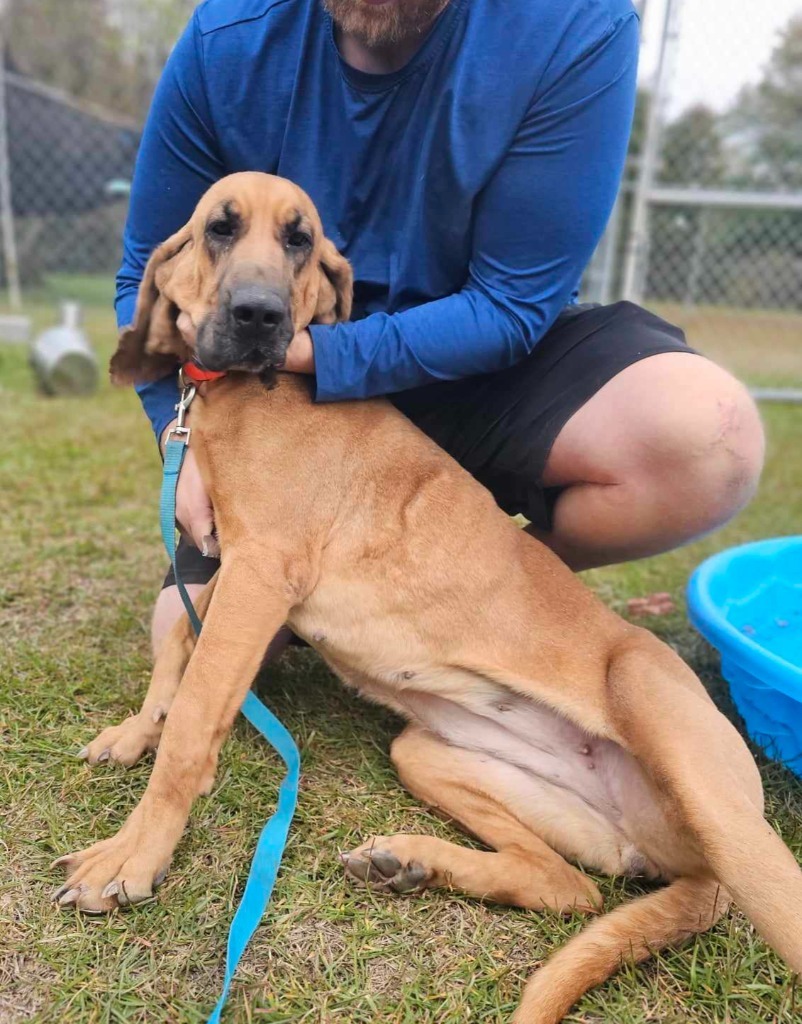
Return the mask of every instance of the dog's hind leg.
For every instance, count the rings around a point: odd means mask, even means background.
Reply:
[[[802,875],[792,855],[763,818],[763,794],[756,765],[736,730],[713,705],[697,678],[675,653],[646,631],[631,629],[610,650],[607,687],[611,720],[625,746],[652,778],[654,795],[676,839],[667,843],[664,831],[636,836],[642,845],[670,865],[673,860],[677,878],[667,887],[623,906],[594,922],[554,955],[529,981],[514,1024],[556,1024],[586,990],[604,981],[623,961],[641,961],[667,945],[674,945],[712,926],[725,910],[731,894],[762,934],[796,971],[802,969]]]
[[[758,770],[741,737],[705,694],[698,680],[676,654],[645,631],[637,630],[615,647],[610,658],[608,677],[611,715],[630,752],[641,762],[664,795],[664,808],[676,818],[677,827],[692,837],[714,876],[729,893],[762,935],[796,973],[802,970],[802,871],[789,850],[763,817],[763,794]]]
[[[151,681],[139,713],[130,716],[121,723],[105,729],[78,754],[91,765],[107,762],[133,766],[146,753],[157,749],[165,720],[195,646],[197,638],[187,615],[182,613],[165,639],[155,661]],[[196,602],[197,615],[203,620],[214,590],[219,573],[211,579]]]
[[[491,901],[535,910],[549,909],[565,913],[598,911],[603,903],[595,882],[571,865],[526,825],[508,805],[515,803],[508,776],[519,771],[486,755],[450,746],[427,730],[411,724],[393,743],[392,757],[404,786],[418,798],[490,846],[495,852],[474,850],[434,837],[404,834],[373,838],[342,858],[348,875],[354,880],[374,888],[399,892],[436,887],[454,888]],[[532,780],[536,795],[537,780]]]

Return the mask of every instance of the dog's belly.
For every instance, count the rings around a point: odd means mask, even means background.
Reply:
[[[294,611],[289,624],[321,654],[341,679],[368,700],[388,707],[408,720],[420,724],[451,745],[484,755],[517,771],[522,782],[522,799],[541,800],[545,792],[555,808],[562,801],[585,807],[590,814],[606,821],[631,851],[629,868],[624,862],[619,870],[672,878],[679,870],[672,849],[676,847],[676,826],[666,820],[657,793],[637,761],[614,742],[594,737],[538,700],[472,672],[437,663],[430,648],[403,615],[395,620],[378,609],[371,615],[369,589],[357,602],[312,600]],[[526,779],[530,780],[528,799]]]
[[[346,658],[319,632],[308,637],[339,677],[364,698],[389,708],[410,721],[422,725],[450,745],[480,754],[495,763],[509,766],[510,776],[516,778],[522,816],[531,810],[532,824],[540,830],[541,810],[569,820],[602,821],[608,837],[612,836],[616,853],[611,856],[606,842],[606,853],[595,863],[585,859],[586,866],[607,872],[671,877],[678,871],[673,856],[667,861],[664,856],[674,845],[673,830],[661,812],[651,787],[637,761],[613,742],[593,737],[549,708],[482,677],[448,667],[426,664],[420,652],[397,668],[365,664],[365,658]],[[570,843],[553,842],[565,855],[572,857]]]
[[[669,879],[697,870],[703,861],[688,836],[678,843],[677,823],[666,816],[666,803],[635,758],[613,742],[594,737],[542,704],[503,690],[489,703],[483,699],[480,706],[466,706],[429,694],[405,692],[397,698],[408,710],[408,716],[442,737],[447,743],[482,754],[490,761],[510,767],[509,778],[517,777],[517,813],[563,854],[601,872]],[[578,833],[585,834],[581,854],[574,856],[571,847]],[[596,846],[586,836],[603,837]]]

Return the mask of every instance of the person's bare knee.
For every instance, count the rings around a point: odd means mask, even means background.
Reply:
[[[679,541],[689,540],[722,525],[743,508],[755,493],[763,465],[764,443],[762,427],[757,409],[745,388],[722,369],[707,361],[697,358],[695,367],[682,366],[682,371],[667,375],[665,385],[670,402],[658,401],[653,415],[644,420],[642,429],[630,457],[630,477],[635,495],[658,510],[668,532]]]
[[[174,624],[185,611],[180,594],[176,585],[163,588],[157,598],[153,613],[151,628],[151,641],[154,657],[157,657],[165,638]],[[204,590],[207,584],[196,584],[188,583],[186,589],[194,605]]]
[[[754,494],[763,464],[764,440],[759,415],[745,387],[716,365],[690,353],[667,353],[635,363],[612,380],[568,422],[555,443],[545,475],[546,484],[566,487],[556,506],[553,533],[541,537],[576,568],[649,555],[675,547],[722,525],[741,509]]]
[[[744,386],[715,366],[718,376],[711,379],[711,399],[707,407],[700,405],[694,412],[688,429],[694,428],[701,449],[692,471],[707,497],[700,510],[703,528],[710,529],[726,522],[749,502],[756,492],[764,462],[765,442],[763,428],[757,407]]]

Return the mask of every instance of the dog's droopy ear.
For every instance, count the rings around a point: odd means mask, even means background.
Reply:
[[[140,383],[155,380],[170,373],[178,362],[186,361],[190,353],[176,325],[178,310],[174,303],[164,295],[164,289],[173,273],[179,255],[191,248],[191,226],[187,224],[156,249],[150,257],[139,290],[133,323],[121,332],[117,350],[111,359],[110,368],[111,379],[116,384]]]
[[[334,244],[329,239],[323,239],[320,261],[320,280],[317,305],[314,316],[314,323],[328,324],[340,321],[347,321],[351,316],[353,293],[353,273],[350,263],[338,251]]]

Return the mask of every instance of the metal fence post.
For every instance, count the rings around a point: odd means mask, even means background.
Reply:
[[[20,309],[22,304],[19,266],[16,239],[12,196],[11,175],[8,144],[7,101],[6,97],[5,42],[4,36],[0,32],[0,225],[2,232],[3,255],[10,307],[15,310]]]
[[[674,53],[678,36],[678,22],[681,0],[665,0],[665,7],[658,64],[652,89],[644,145],[635,186],[632,216],[625,250],[622,295],[631,302],[642,303],[648,271],[650,237],[649,226],[649,198],[658,172],[661,150],[661,142]]]

